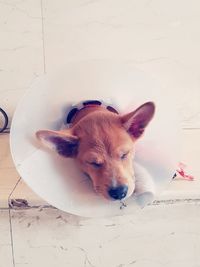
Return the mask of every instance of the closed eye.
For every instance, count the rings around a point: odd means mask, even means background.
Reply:
[[[88,162],[89,164],[96,168],[101,168],[103,165],[103,163],[92,162]]]
[[[130,152],[125,152],[127,153],[123,153],[120,158],[121,160],[126,159],[129,153]]]

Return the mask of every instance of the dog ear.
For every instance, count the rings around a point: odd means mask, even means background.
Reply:
[[[56,152],[61,156],[65,157],[69,157],[73,158],[77,156],[79,142],[78,137],[75,136],[70,134],[70,133],[58,131],[42,130],[36,132],[36,137],[47,147]]]
[[[153,116],[155,112],[155,106],[153,102],[148,102],[136,109],[136,110],[121,117],[121,121],[123,125],[129,134],[135,138],[139,138],[143,133],[146,127],[153,117]]]

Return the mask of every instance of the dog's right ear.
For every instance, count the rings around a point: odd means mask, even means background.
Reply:
[[[155,104],[152,102],[148,102],[146,103],[145,103],[136,109],[136,110],[121,117],[121,121],[124,127],[130,135],[136,139],[140,137],[141,137],[145,130],[145,129],[153,117],[155,112]]]
[[[42,144],[59,154],[60,156],[73,158],[76,157],[76,156],[78,152],[78,148],[79,142],[78,137],[75,136],[70,133],[66,132],[57,131],[45,130],[41,130],[36,132],[36,136],[42,143]]]

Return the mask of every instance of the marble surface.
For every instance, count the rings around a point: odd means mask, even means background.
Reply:
[[[40,0],[28,0],[26,1],[10,0],[0,1],[0,29],[1,33],[0,52],[0,81],[1,85],[0,90],[0,105],[8,114],[11,120],[16,105],[35,78],[43,73],[44,68],[43,63],[43,46],[41,26],[41,9]]]
[[[9,200],[9,198],[18,199],[26,199],[32,206],[39,205],[46,205],[46,202],[40,198],[34,193],[32,191],[20,178],[20,176],[15,167],[11,156],[9,144],[9,135],[7,134],[4,134],[0,135],[0,169],[0,209],[3,208],[8,208]]]
[[[199,78],[199,50],[200,38],[199,31],[200,17],[197,10],[200,8],[200,3],[194,0],[190,2],[181,0],[162,2],[155,0],[127,1],[121,2],[120,0],[114,1],[63,1],[57,2],[44,0],[43,4],[44,8],[44,23],[46,67],[47,71],[52,69],[67,61],[72,60],[104,58],[115,59],[123,59],[158,79],[163,87],[163,94],[171,94],[176,99],[180,114],[183,127],[200,127],[200,113],[199,104],[200,92],[199,87],[200,83]]]
[[[196,0],[187,1],[183,0],[167,1],[163,2],[156,0],[124,1],[116,0],[103,1],[95,0],[60,1],[46,0],[29,0],[25,1],[13,0],[0,1],[0,22],[1,34],[0,53],[1,61],[0,65],[1,99],[0,105],[5,108],[11,118],[17,103],[36,76],[54,69],[67,62],[75,60],[114,59],[124,60],[132,63],[136,67],[155,77],[160,83],[163,89],[163,95],[171,93],[179,108],[183,128],[200,128],[200,111],[199,104],[200,94],[199,85],[200,55],[199,51],[200,39],[200,18],[199,14],[200,2]]]
[[[122,216],[110,218],[96,219],[86,219],[69,215],[54,209],[39,209],[19,211],[11,210],[11,215],[13,236],[14,258],[15,266],[22,267],[48,266],[51,267],[59,266],[102,267],[127,267],[131,266],[140,267],[145,267],[150,266],[159,267],[163,266],[168,267],[198,267],[200,264],[200,232],[199,228],[200,218],[200,208],[199,204],[194,204],[165,205],[150,207],[144,209],[130,216]],[[5,255],[1,260],[3,264],[5,261]],[[9,266],[5,264],[3,266]]]
[[[5,267],[3,266],[9,267],[13,267],[12,248],[11,236],[10,232],[10,228],[9,211],[7,210],[1,210],[0,208],[0,237],[1,235],[0,242],[0,266]]]
[[[18,180],[19,180],[19,175],[16,170],[13,163],[10,152],[9,143],[9,135],[7,134],[1,134],[0,137],[0,208],[3,208],[8,207],[8,198]]]

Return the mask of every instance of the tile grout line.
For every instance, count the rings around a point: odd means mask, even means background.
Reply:
[[[15,267],[15,261],[14,252],[13,237],[12,221],[11,218],[10,202],[10,199],[17,186],[21,180],[21,177],[20,177],[12,190],[8,197],[8,203],[9,217],[10,233],[11,242],[12,256],[13,267]]]
[[[43,0],[40,1],[41,9],[41,13],[42,29],[42,35],[43,51],[43,69],[45,75],[46,72],[46,59],[45,50],[45,46],[44,31],[44,13],[43,4]]]
[[[11,245],[12,253],[12,257],[13,267],[15,267],[15,262],[14,253],[13,238],[12,223],[11,219],[11,215],[10,208],[9,209],[9,219],[10,231]]]
[[[189,131],[196,130],[200,130],[200,127],[183,127],[180,129],[185,131],[186,129],[186,131],[189,130]]]

